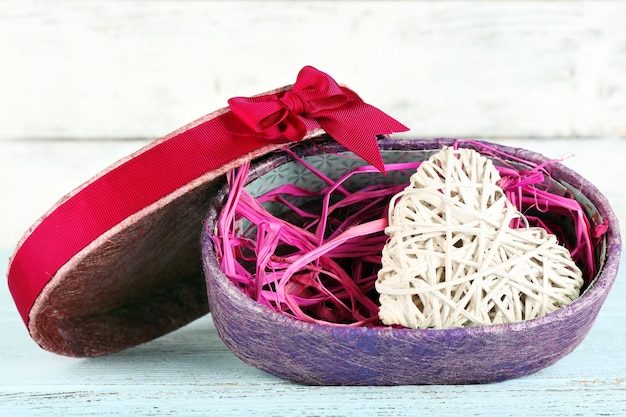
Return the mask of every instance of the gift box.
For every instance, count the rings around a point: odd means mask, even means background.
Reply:
[[[241,289],[243,281],[226,276],[223,266],[223,249],[217,251],[215,242],[220,218],[229,202],[230,186],[224,185],[213,201],[203,234],[203,258],[213,319],[220,335],[230,349],[245,362],[285,379],[308,384],[342,385],[456,384],[493,382],[526,375],[552,364],[573,350],[584,338],[595,319],[615,276],[620,249],[617,237],[608,231],[594,251],[594,262],[603,267],[585,284],[582,296],[571,303],[541,317],[516,322],[478,326],[474,325],[443,329],[409,329],[375,323],[371,325],[336,325],[312,318],[307,322],[290,317],[253,299]],[[313,172],[302,168],[303,164],[314,164],[330,178],[337,179],[360,164],[358,160],[339,156],[348,151],[329,138],[300,145],[289,152],[262,158],[251,166],[245,180],[252,195],[261,194],[287,183],[314,187],[320,180]],[[581,202],[587,217],[598,226],[613,216],[606,201],[591,184],[563,165],[556,163],[550,166],[550,175],[566,187],[563,191]],[[391,164],[425,160],[443,147],[455,145],[456,139],[383,139],[379,143],[384,160]],[[522,160],[539,165],[546,163],[548,159],[534,152],[500,145],[469,141],[462,145],[481,150],[494,149],[507,160]],[[409,181],[405,175],[371,176],[371,172],[364,172],[366,185],[382,183],[382,188]],[[257,239],[257,230],[248,235],[242,231],[241,235],[253,240]],[[365,235],[365,242],[374,245],[375,235]],[[256,271],[255,264],[248,269]]]
[[[234,353],[248,363],[286,379],[309,384],[390,385],[397,384],[472,383],[496,381],[528,374],[551,364],[576,348],[591,326],[616,276],[621,247],[617,220],[608,202],[594,186],[576,173],[533,152],[490,144],[465,143],[459,146],[483,150],[486,145],[498,154],[495,159],[512,162],[520,171],[539,166],[565,196],[578,203],[595,242],[586,261],[578,261],[584,277],[580,297],[542,316],[522,321],[438,329],[415,329],[378,322],[374,313],[357,322],[320,323],[320,313],[309,322],[273,309],[249,296],[223,271],[224,252],[219,250],[217,229],[234,180],[231,171],[254,161],[244,181],[251,190],[267,187],[272,177],[295,178],[312,185],[325,175],[341,176],[354,166],[367,166],[368,182],[393,187],[407,181],[407,174],[388,170],[388,165],[423,161],[442,148],[458,146],[454,139],[389,139],[386,134],[407,130],[402,124],[362,100],[356,93],[311,66],[303,68],[294,84],[254,97],[230,99],[228,107],[205,116],[125,158],[62,198],[24,235],[10,261],[8,281],[13,298],[33,340],[46,350],[68,356],[96,356],[125,349],[163,335],[211,311],[220,335]],[[324,174],[313,177],[296,167],[310,159],[323,162],[314,171]],[[243,265],[242,274],[260,271],[256,258]],[[564,222],[565,237],[577,233],[572,223]],[[377,295],[368,294],[361,304],[377,303]],[[276,291],[271,285],[258,291]]]

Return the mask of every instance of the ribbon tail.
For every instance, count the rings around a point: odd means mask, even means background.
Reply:
[[[385,167],[377,140],[377,135],[408,131],[409,128],[375,107],[365,103],[358,103],[348,108],[341,110],[329,117],[315,117],[320,125],[330,136],[383,173],[386,173]]]

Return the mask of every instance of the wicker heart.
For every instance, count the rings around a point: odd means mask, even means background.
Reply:
[[[411,328],[450,328],[471,325],[483,325],[528,320],[548,313],[578,298],[583,281],[582,273],[572,260],[569,251],[558,243],[555,236],[538,227],[514,229],[509,226],[512,220],[521,216],[498,185],[500,176],[491,160],[470,149],[445,148],[420,165],[405,190],[394,197],[389,212],[388,241],[383,249],[382,264],[375,287],[380,294],[380,320],[387,325],[397,324]]]

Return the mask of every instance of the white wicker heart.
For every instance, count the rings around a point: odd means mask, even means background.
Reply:
[[[432,328],[436,329],[515,322],[542,316],[578,298],[583,284],[582,273],[572,260],[569,251],[558,243],[555,236],[538,227],[510,228],[511,221],[522,216],[508,200],[498,184],[500,176],[492,161],[472,149],[454,149],[449,147],[443,149],[421,165],[412,177],[409,186],[391,201],[389,212],[388,241],[383,250],[382,265],[375,287],[380,294],[380,318],[385,325],[396,324],[411,328]]]

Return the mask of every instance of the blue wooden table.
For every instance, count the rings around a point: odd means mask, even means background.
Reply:
[[[415,415],[451,416],[623,416],[626,412],[626,312],[622,305],[626,295],[626,273],[622,270],[594,326],[582,344],[571,354],[556,364],[535,374],[506,382],[483,385],[458,386],[338,387],[313,387],[291,384],[250,367],[231,354],[220,340],[208,315],[179,330],[144,345],[111,355],[92,359],[71,359],[45,352],[31,341],[14,307],[6,285],[0,289],[0,416],[78,416],[101,415],[157,416],[168,415],[195,416],[392,416]],[[5,271],[10,250],[4,247],[0,252],[0,270]]]

